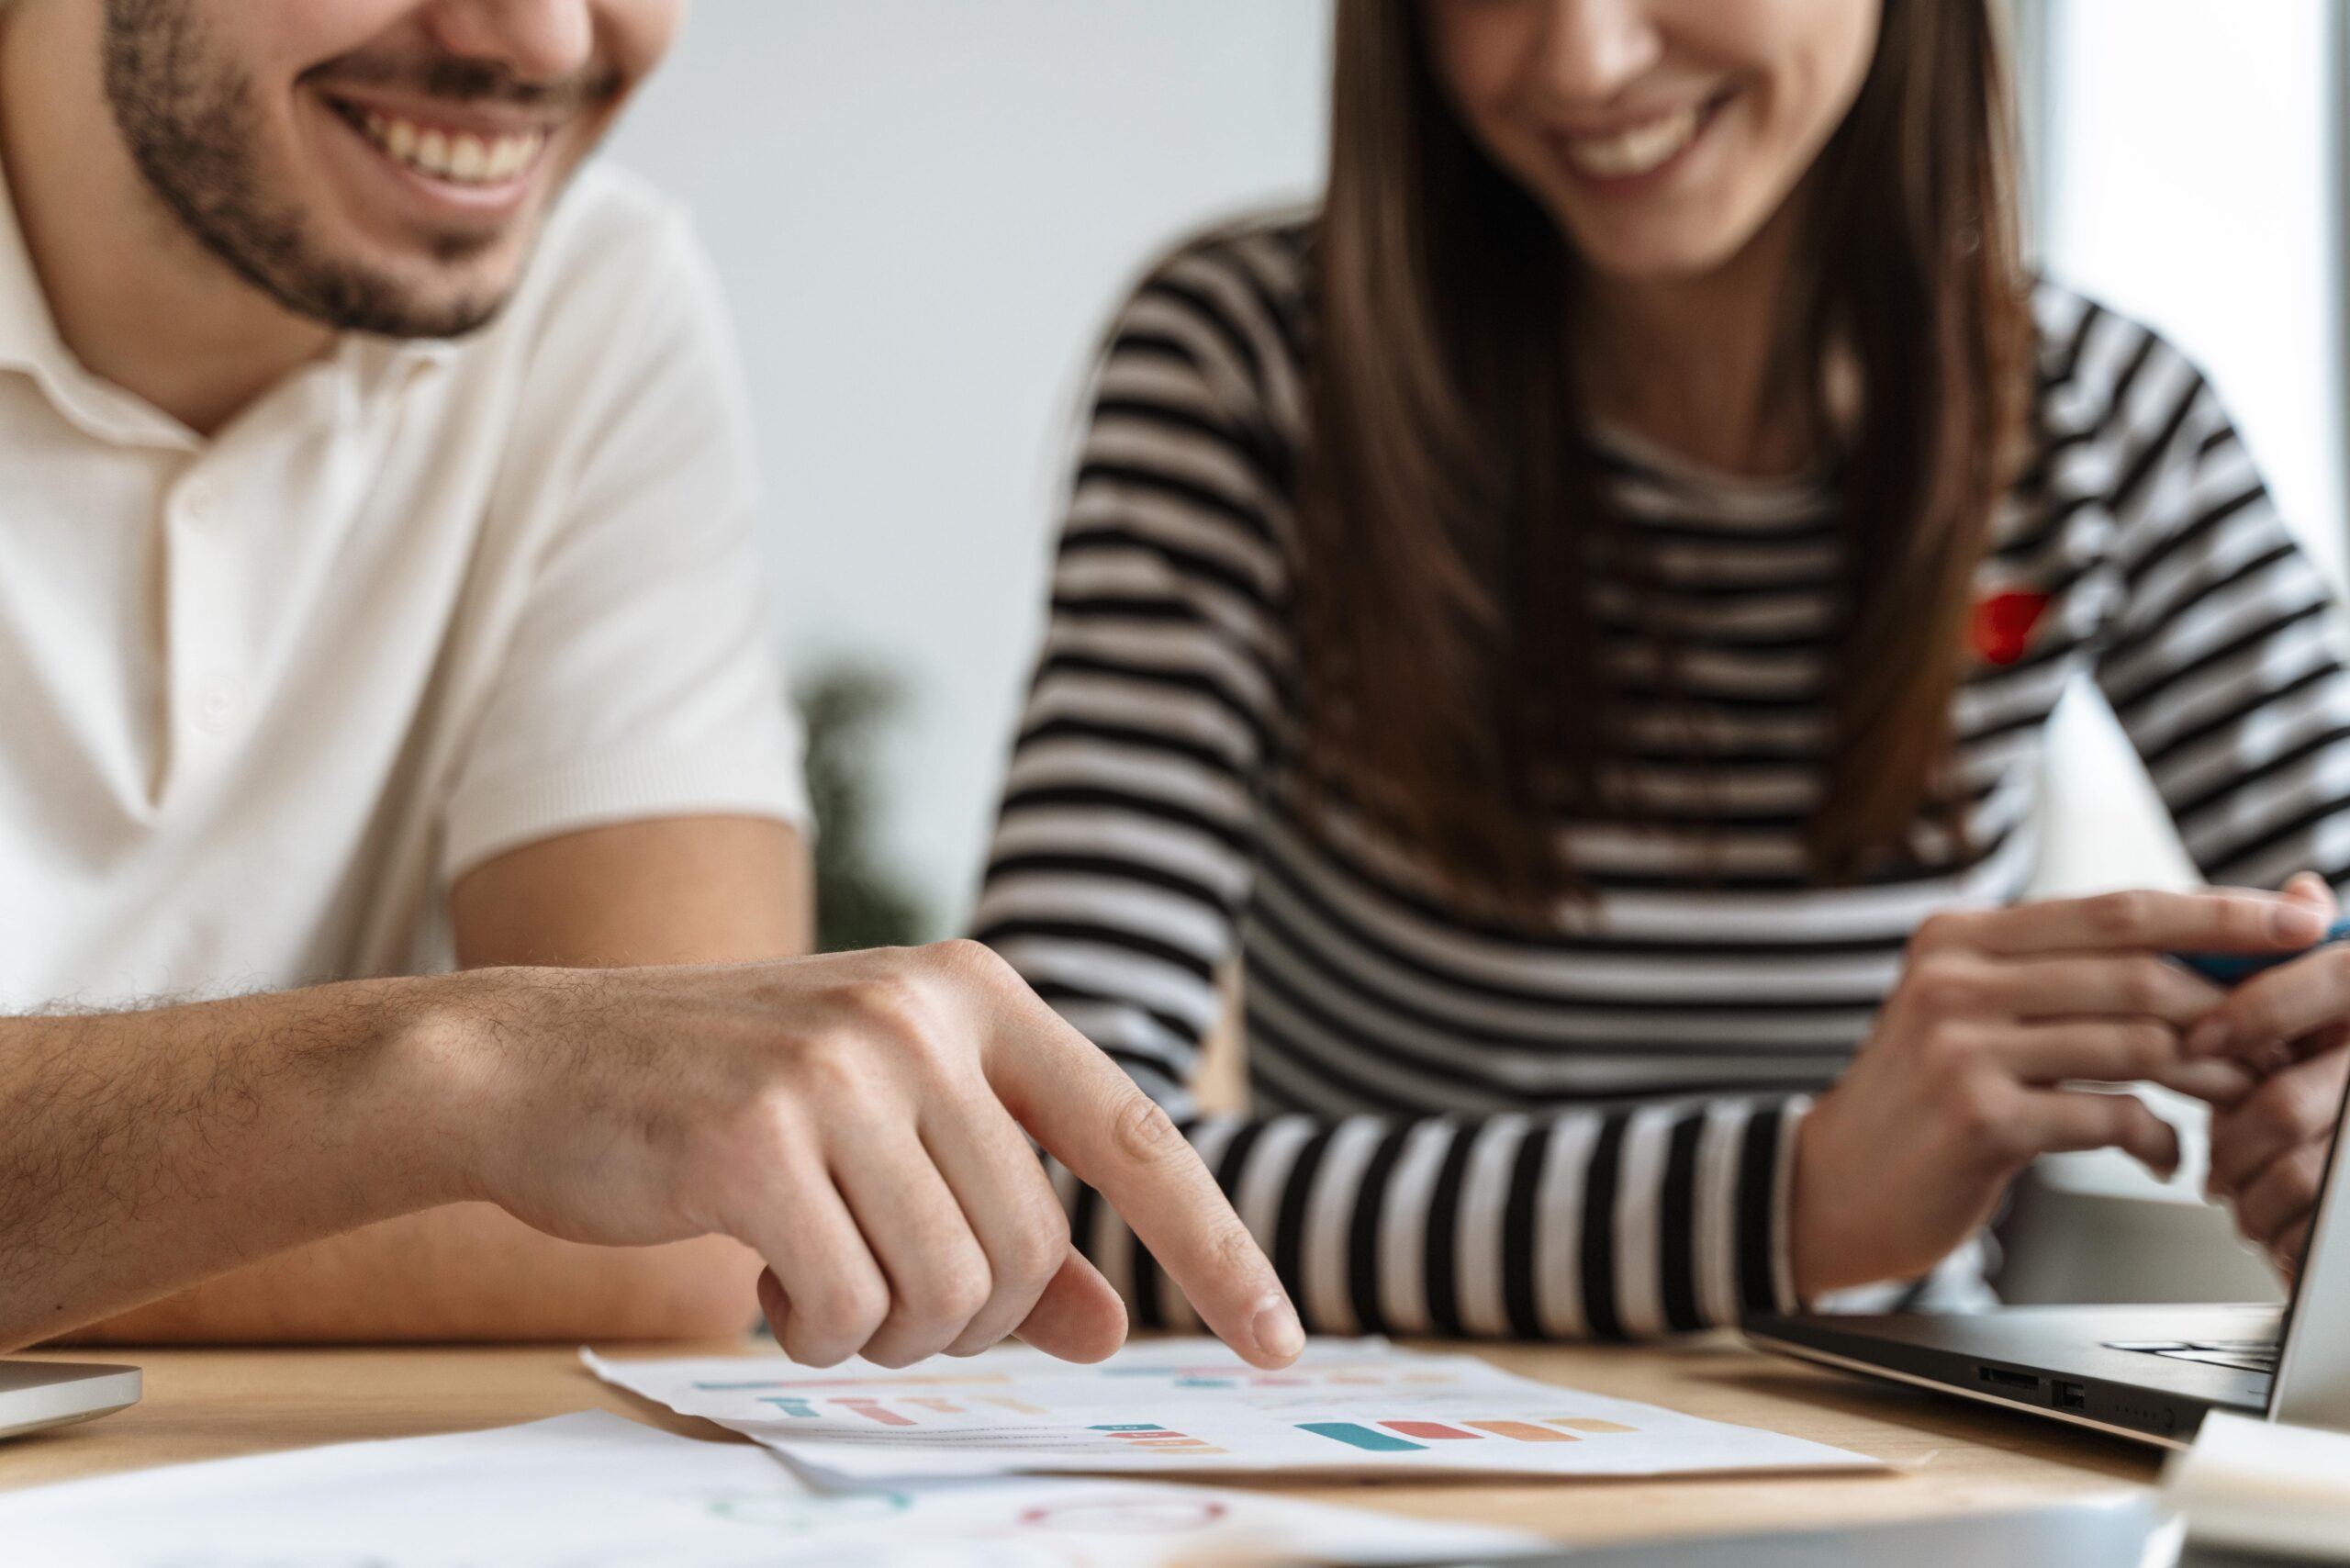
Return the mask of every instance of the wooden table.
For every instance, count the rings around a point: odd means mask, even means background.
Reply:
[[[1259,1482],[1266,1490],[1421,1516],[1518,1526],[1572,1542],[1841,1523],[1999,1509],[2144,1486],[2159,1468],[2154,1450],[1944,1397],[1851,1379],[1753,1353],[1723,1338],[1658,1349],[1470,1347],[1499,1365],[1528,1376],[1821,1440],[1891,1462],[1894,1473],[1626,1482],[1378,1482],[1297,1486]],[[743,1441],[713,1425],[679,1417],[594,1380],[566,1347],[234,1350],[51,1353],[47,1360],[132,1361],[146,1369],[143,1403],[95,1423],[0,1444],[0,1489],[151,1466],[337,1442],[478,1429],[598,1406],[698,1439]],[[753,1353],[748,1345],[614,1348],[615,1356]]]

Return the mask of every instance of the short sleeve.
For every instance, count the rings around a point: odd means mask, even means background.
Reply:
[[[525,404],[495,505],[533,512],[524,596],[447,797],[440,869],[449,879],[506,849],[588,826],[681,815],[739,814],[805,822],[800,738],[771,633],[747,400],[714,274],[682,217],[664,210],[641,237],[631,265],[590,264],[555,303],[520,395]]]

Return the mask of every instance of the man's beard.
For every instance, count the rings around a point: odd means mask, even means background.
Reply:
[[[263,122],[249,73],[233,62],[215,57],[189,0],[106,0],[103,80],[112,114],[144,181],[191,235],[218,259],[289,311],[340,330],[406,338],[455,338],[487,324],[506,302],[504,288],[431,300],[381,271],[328,253],[316,241],[298,208],[270,192],[257,156]],[[458,87],[450,96],[488,96],[495,70],[450,61],[431,75]],[[432,260],[454,265],[482,254],[503,236],[445,235],[432,249]]]

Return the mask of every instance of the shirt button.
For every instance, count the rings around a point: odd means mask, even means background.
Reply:
[[[218,489],[205,481],[196,481],[185,487],[183,498],[183,513],[192,526],[208,529],[218,523],[222,498]]]
[[[196,695],[196,722],[206,732],[216,734],[223,733],[235,722],[242,703],[242,688],[235,678],[223,672],[216,672],[205,677],[198,684]]]

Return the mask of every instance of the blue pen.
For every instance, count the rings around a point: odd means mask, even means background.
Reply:
[[[2350,939],[2350,915],[2336,921],[2311,948],[2277,954],[2250,955],[2203,953],[2174,953],[2170,957],[2216,984],[2232,987],[2261,972],[2303,956],[2306,951]]]

